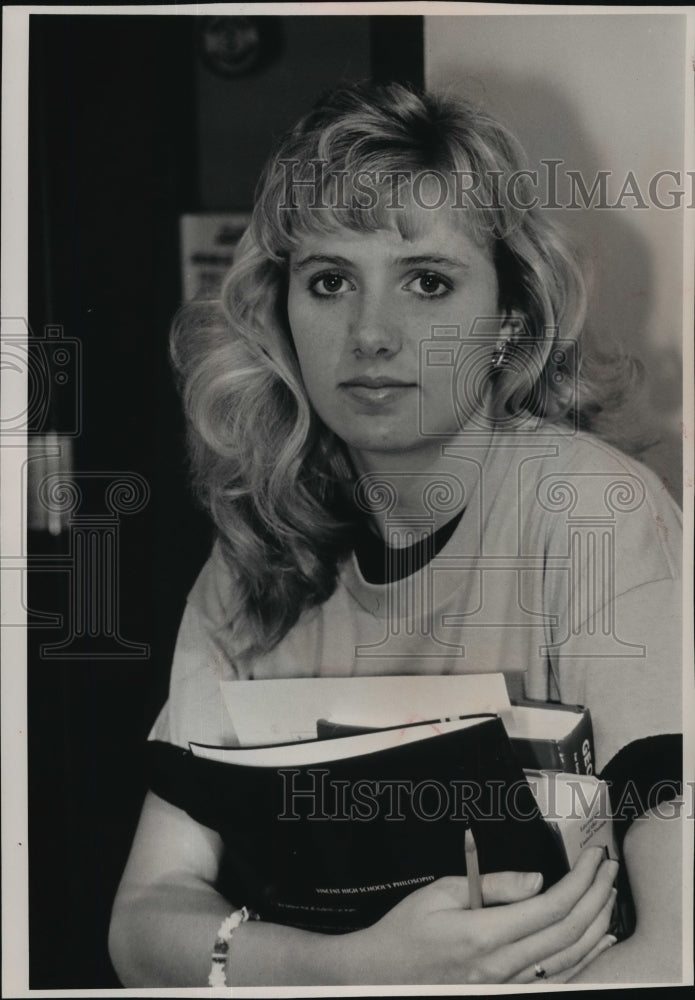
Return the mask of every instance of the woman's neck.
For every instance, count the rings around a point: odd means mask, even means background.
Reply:
[[[493,431],[475,436],[460,435],[447,439],[430,440],[422,449],[413,449],[406,452],[362,452],[351,455],[357,476],[355,499],[360,510],[370,515],[382,538],[392,547],[405,547],[434,532],[447,523],[466,506],[480,479],[481,471],[492,442]]]

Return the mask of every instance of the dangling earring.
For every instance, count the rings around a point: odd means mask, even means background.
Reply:
[[[495,347],[495,350],[492,356],[492,367],[496,370],[504,366],[506,359],[507,349],[509,341],[503,340],[498,343]]]
[[[496,345],[491,361],[493,370],[498,370],[508,364],[509,360],[509,355],[508,353],[515,344],[521,329],[521,322],[517,319],[511,319],[508,324],[511,329],[511,336],[505,339],[500,340]]]

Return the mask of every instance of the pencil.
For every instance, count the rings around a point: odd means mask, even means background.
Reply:
[[[473,909],[483,908],[481,880],[476,846],[472,831],[469,827],[465,833],[466,869],[467,873],[469,897],[469,907]]]

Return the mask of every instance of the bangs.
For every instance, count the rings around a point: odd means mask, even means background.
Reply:
[[[284,197],[274,214],[272,245],[284,255],[292,251],[300,239],[308,235],[324,235],[344,229],[359,233],[369,233],[389,229],[397,231],[403,240],[412,241],[422,236],[426,230],[429,213],[442,209],[453,214],[456,224],[480,245],[487,245],[500,228],[499,208],[490,201],[484,204],[479,193],[474,200],[467,197],[471,184],[471,172],[449,170],[404,168],[388,170],[328,170],[319,161],[308,161],[301,171],[297,168],[284,186]]]

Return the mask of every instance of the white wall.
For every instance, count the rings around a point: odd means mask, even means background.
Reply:
[[[620,341],[648,365],[650,409],[649,421],[660,441],[643,456],[679,497],[681,473],[681,353],[683,329],[683,210],[663,210],[649,203],[649,181],[658,170],[684,171],[686,14],[586,14],[432,16],[425,17],[425,76],[427,88],[453,89],[485,107],[511,127],[525,146],[532,169],[544,158],[565,160],[564,169],[580,170],[589,187],[599,170],[610,170],[608,203],[615,203],[629,171],[633,171],[649,208],[636,209],[633,199],[623,198],[624,209],[559,210],[564,221],[573,228],[592,260],[595,272],[591,325]],[[694,200],[683,175],[684,206]],[[558,188],[560,204],[569,200],[568,186]],[[660,186],[662,202],[672,181],[667,178]]]

